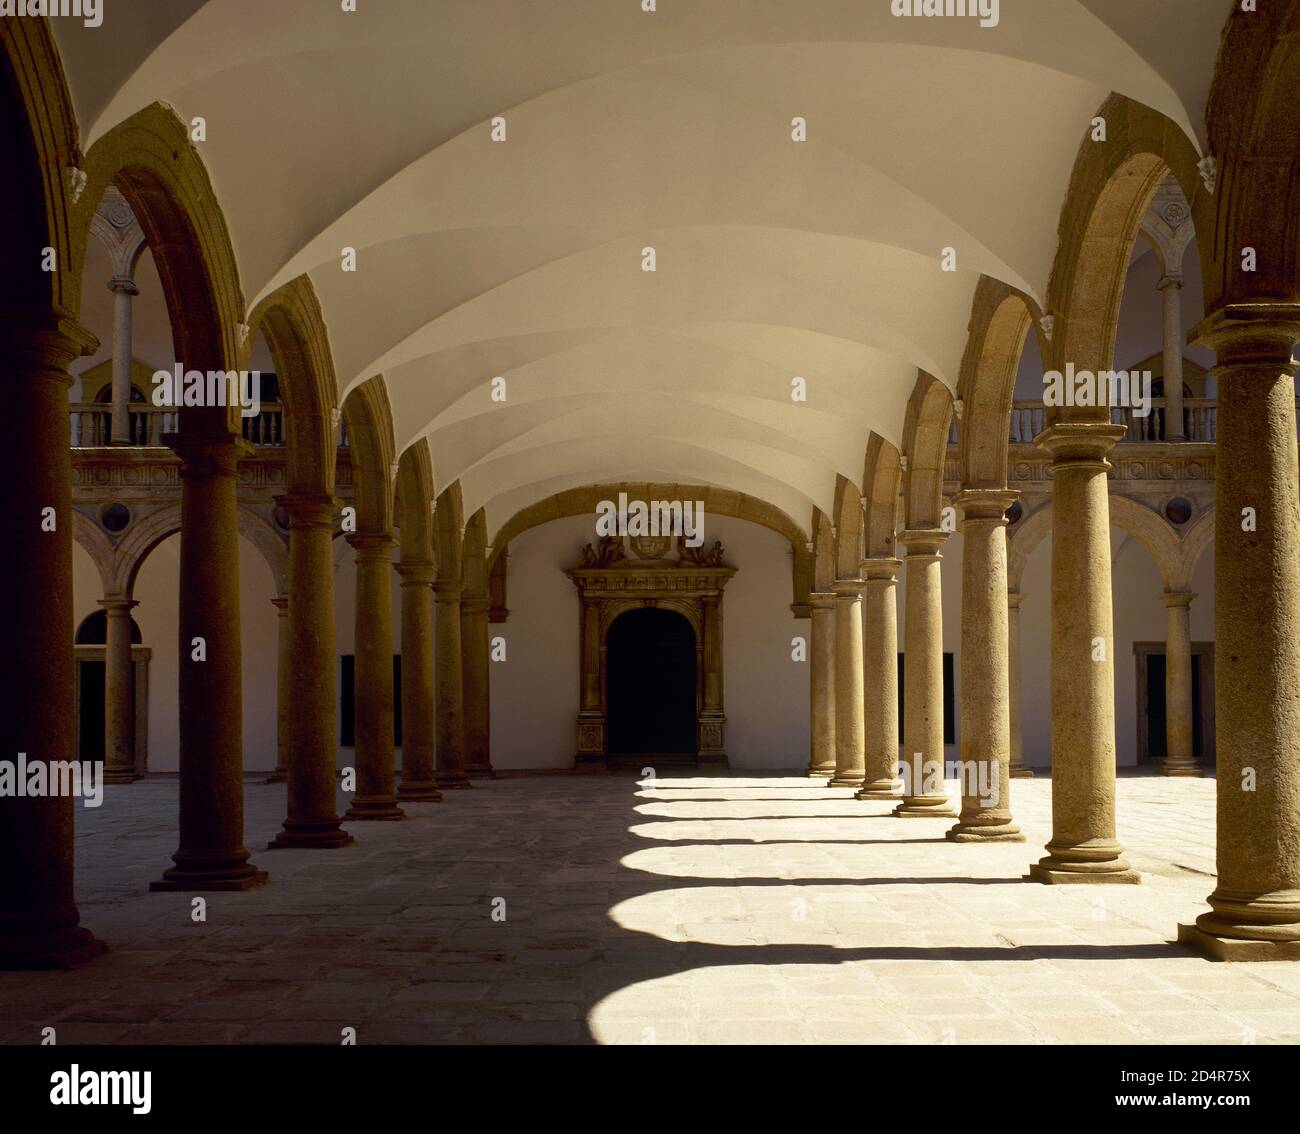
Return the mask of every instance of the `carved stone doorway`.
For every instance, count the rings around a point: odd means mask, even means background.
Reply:
[[[580,592],[580,707],[577,723],[577,764],[590,766],[637,759],[633,754],[610,750],[609,635],[620,615],[643,608],[657,608],[681,615],[693,632],[695,647],[695,748],[690,752],[645,754],[672,762],[726,764],[722,634],[722,591],[736,570],[723,564],[720,544],[708,553],[685,548],[677,558],[663,558],[672,545],[667,541],[632,540],[632,546],[642,558],[627,558],[622,540],[604,541],[598,554],[589,545],[582,565],[566,572]]]

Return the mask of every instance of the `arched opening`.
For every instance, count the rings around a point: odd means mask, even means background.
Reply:
[[[100,610],[90,614],[81,621],[75,633],[76,657],[77,758],[82,761],[105,761],[105,695],[107,624],[107,612]],[[131,642],[134,647],[142,643],[141,630],[135,619],[130,618]],[[134,684],[136,666],[133,666],[132,700],[137,699]],[[142,722],[136,721],[137,730]],[[132,651],[139,657],[139,651]]]
[[[658,606],[630,610],[617,617],[610,627],[606,643],[606,670],[608,717],[608,751],[610,755],[695,755],[697,751],[697,661],[694,629],[684,615]]]

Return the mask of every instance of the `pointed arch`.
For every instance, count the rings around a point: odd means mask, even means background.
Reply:
[[[863,518],[863,500],[861,490],[844,476],[837,476],[834,504],[835,556],[836,579],[855,579],[860,577],[864,549],[863,540],[864,525]]]
[[[432,564],[434,560],[433,529],[433,514],[434,486],[431,456],[426,438],[422,439],[404,450],[398,463],[397,496],[401,562],[405,564]]]
[[[905,462],[903,481],[905,526],[910,530],[939,528],[941,520],[948,442],[953,411],[953,398],[948,388],[933,376],[920,372],[906,412],[903,437]]]
[[[829,518],[819,509],[813,509],[812,521],[813,588],[817,593],[830,594],[836,577],[834,531]]]
[[[351,464],[357,511],[357,531],[366,534],[390,534],[394,520],[394,491],[397,468],[393,425],[386,386],[381,376],[376,376],[355,388],[345,401],[342,410],[350,442]]]
[[[901,469],[901,455],[895,445],[872,433],[868,443],[864,465],[863,483],[866,506],[865,557],[890,559],[896,557],[896,535],[898,528]]]

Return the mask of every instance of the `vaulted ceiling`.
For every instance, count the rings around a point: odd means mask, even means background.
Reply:
[[[388,383],[399,449],[428,434],[439,485],[461,480],[467,514],[486,505],[492,531],[532,500],[581,483],[658,479],[716,484],[773,502],[806,528],[813,506],[831,510],[837,473],[857,482],[869,431],[898,443],[918,368],[955,387],[976,280],[985,273],[1043,299],[1055,249],[1058,221],[1076,151],[1093,114],[1112,89],[1161,111],[1197,142],[1227,0],[1178,0],[1175,6],[1119,0],[1002,0],[996,28],[969,18],[894,18],[889,0],[660,0],[652,14],[634,0],[360,0],[355,14],[328,0],[133,0],[129,13],[109,3],[100,29],[54,19],[87,147],[131,114],[159,99],[208,124],[201,150],[226,213],[249,305],[302,272],[311,275],[328,320],[342,394],[377,373]],[[357,249],[357,272],[342,271],[343,248]],[[491,140],[493,117],[506,118],[506,142]],[[806,379],[807,402],[791,399],[793,377]],[[792,141],[794,117],[807,120],[807,142]],[[941,270],[942,249],[956,249],[956,272]],[[506,401],[491,398],[495,376],[506,378]],[[644,248],[655,248],[656,272],[642,271]]]

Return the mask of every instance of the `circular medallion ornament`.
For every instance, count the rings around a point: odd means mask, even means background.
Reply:
[[[672,536],[635,536],[630,538],[631,547],[635,555],[641,560],[660,560],[665,558],[672,545]]]

